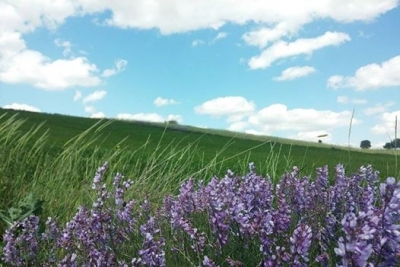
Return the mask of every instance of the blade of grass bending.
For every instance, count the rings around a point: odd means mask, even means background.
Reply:
[[[400,177],[400,173],[398,169],[398,152],[399,150],[397,142],[398,141],[397,134],[397,115],[395,118],[395,139],[394,143],[396,152],[395,153],[395,173],[398,173],[399,179]]]
[[[348,149],[349,165],[351,161],[350,146],[350,141],[352,126],[353,121],[355,112],[355,109],[353,108],[352,114],[351,116],[349,128],[348,135]]]

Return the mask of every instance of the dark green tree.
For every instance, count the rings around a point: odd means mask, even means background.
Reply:
[[[361,140],[360,147],[363,149],[367,149],[371,147],[371,142],[368,140],[363,140],[362,142]]]
[[[388,142],[382,147],[386,149],[400,148],[400,138],[398,138],[391,141],[392,142]]]

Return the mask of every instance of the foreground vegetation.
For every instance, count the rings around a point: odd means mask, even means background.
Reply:
[[[400,255],[400,184],[392,177],[387,179],[385,183],[378,183],[378,175],[370,166],[361,168],[358,175],[346,176],[342,166],[338,165],[335,172],[335,183],[329,187],[327,168],[318,168],[315,183],[307,177],[300,177],[296,166],[291,173],[286,173],[274,187],[269,178],[256,175],[253,163],[250,164],[250,173],[242,177],[236,176],[229,170],[223,179],[215,177],[207,184],[200,182],[197,186],[192,178],[182,183],[178,196],[166,195],[162,206],[154,209],[146,198],[141,202],[125,199],[124,195],[134,181],[124,180],[122,174],[115,174],[112,191],[108,190],[103,180],[107,167],[107,162],[96,172],[92,185],[95,192],[92,207],[81,206],[71,220],[62,226],[54,219],[48,218],[44,225],[37,216],[32,215],[19,222],[13,223],[4,236],[3,261],[11,266],[201,266],[209,267],[220,266],[334,266],[398,266]]]
[[[326,146],[307,146],[278,139],[250,140],[242,136],[218,135],[214,132],[196,132],[184,127],[113,121],[97,121],[89,119],[26,113],[11,113],[0,115],[0,232],[4,237],[4,260],[14,267],[20,260],[22,266],[64,264],[68,266],[94,265],[95,261],[104,262],[105,266],[117,265],[172,266],[238,266],[242,264],[246,266],[277,266],[278,261],[290,266],[330,266],[341,261],[343,266],[361,266],[359,262],[369,262],[379,266],[388,266],[398,260],[398,231],[399,219],[390,212],[398,210],[399,186],[392,177],[399,177],[396,154],[372,154]],[[326,166],[337,171],[328,173],[326,167],[318,169],[316,178],[307,178],[314,175],[316,166]],[[358,170],[360,166],[368,164],[381,171],[381,178],[369,167]],[[93,181],[93,172],[102,161],[110,163],[100,168]],[[248,162],[254,162],[257,172],[252,168],[246,176]],[[344,168],[336,163],[343,163],[348,175],[344,175]],[[116,174],[122,173],[134,183]]]

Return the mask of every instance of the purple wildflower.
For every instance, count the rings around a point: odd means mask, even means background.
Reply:
[[[202,261],[204,267],[217,267],[220,265],[216,265],[213,260],[206,256],[204,256],[203,263]]]
[[[144,242],[142,248],[139,252],[140,258],[140,262],[146,266],[155,267],[159,267],[166,266],[165,259],[165,253],[164,249],[165,243],[163,237],[156,239],[156,235],[158,235],[160,231],[159,227],[156,224],[154,217],[150,217],[146,224],[142,225],[140,228],[141,233],[144,238]]]
[[[39,242],[37,234],[38,234],[39,220],[38,216],[31,215],[23,220],[22,222],[17,221],[7,230],[4,236],[4,240],[6,244],[3,250],[3,255],[2,259],[6,262],[11,264],[14,266],[21,266],[34,265],[36,262],[36,258],[39,251]]]
[[[312,232],[311,227],[305,224],[299,224],[295,229],[293,234],[291,238],[290,239],[291,245],[290,249],[293,256],[294,255],[292,266],[307,266],[305,263],[309,262],[309,250],[311,246],[312,238]]]

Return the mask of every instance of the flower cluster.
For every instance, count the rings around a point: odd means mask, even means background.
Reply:
[[[242,176],[236,175],[229,170],[223,178],[213,177],[208,184],[191,178],[181,184],[179,195],[167,195],[160,207],[151,207],[146,199],[139,206],[137,200],[125,200],[124,195],[133,182],[118,174],[114,178],[113,189],[109,191],[103,182],[107,164],[99,168],[93,180],[95,196],[92,208],[81,206],[74,217],[62,228],[54,219],[48,218],[42,232],[38,216],[31,216],[20,222],[16,222],[4,235],[5,246],[3,250],[2,261],[12,266],[226,266],[400,266],[400,184],[392,176],[380,183],[378,172],[373,170],[371,166],[361,167],[358,173],[347,176],[342,165],[336,166],[334,174],[330,178],[327,166],[316,169],[316,179],[301,175],[297,167],[282,176],[278,183],[273,184],[270,178],[257,175],[255,167],[251,162],[249,174]]]
[[[92,189],[96,192],[92,208],[81,206],[75,215],[64,227],[60,227],[54,219],[50,218],[46,221],[46,227],[44,232],[39,232],[39,217],[31,216],[21,222],[17,222],[4,234],[6,245],[3,250],[2,260],[14,266],[128,266],[127,262],[131,261],[133,266],[136,261],[146,266],[164,266],[164,240],[157,235],[159,231],[156,227],[152,218],[140,225],[138,222],[143,214],[139,210],[135,212],[135,201],[125,202],[124,197],[126,191],[132,184],[131,180],[123,181],[123,175],[117,174],[114,178],[113,191],[108,191],[103,181],[107,166],[107,162],[97,170],[93,180]],[[136,250],[136,256],[132,254],[128,256],[124,253],[131,242],[143,242],[143,246]],[[40,253],[47,253],[47,257],[41,257]],[[39,258],[43,261],[38,262]]]

